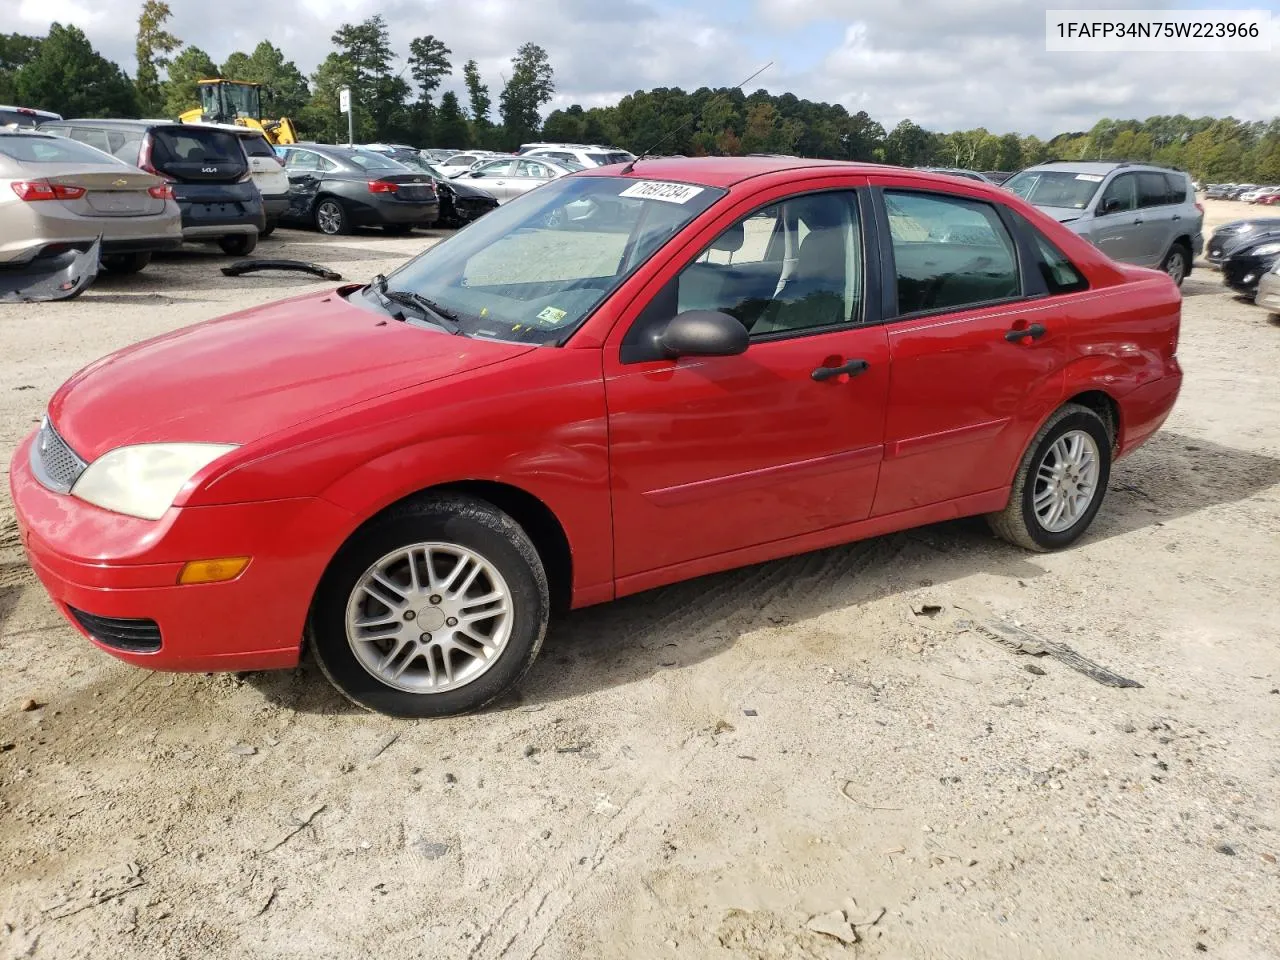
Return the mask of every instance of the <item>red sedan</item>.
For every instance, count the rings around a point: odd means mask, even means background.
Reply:
[[[1112,463],[1144,442],[1165,420],[1179,391],[1180,292],[1164,273],[1119,264],[1012,194],[976,182],[897,168],[773,158],[648,160],[559,179],[508,204],[382,278],[244,311],[127,348],[79,372],[54,395],[42,427],[19,446],[11,468],[12,493],[29,559],[61,611],[100,648],[132,664],[162,670],[255,670],[296,665],[305,638],[328,677],[355,703],[403,716],[445,715],[479,708],[514,687],[536,657],[553,610],[584,606],[702,574],[966,515],[987,515],[996,533],[1031,551],[1065,547],[1084,533],[1102,504]]]

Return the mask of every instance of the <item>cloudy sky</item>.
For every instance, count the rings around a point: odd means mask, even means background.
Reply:
[[[432,32],[452,49],[457,72],[449,86],[461,89],[461,63],[476,58],[496,100],[516,45],[529,40],[547,47],[557,78],[556,106],[609,104],[635,89],[733,85],[770,60],[775,64],[748,87],[841,103],[853,111],[864,109],[888,128],[905,116],[937,131],[983,125],[994,132],[1051,133],[1087,129],[1100,117],[1125,118],[1177,113],[1269,119],[1280,114],[1280,40],[1267,53],[1046,53],[1044,12],[1047,8],[1262,9],[1280,19],[1277,0],[1144,3],[1097,0],[904,0],[900,3],[865,0],[334,0],[171,0],[171,31],[221,60],[236,49],[249,50],[266,36],[308,74],[327,53],[335,26],[381,12],[391,25],[393,43],[401,56],[414,36]],[[52,20],[79,25],[100,51],[133,73],[133,20],[121,15],[129,0],[0,0],[18,6],[18,20],[4,29],[42,34]]]

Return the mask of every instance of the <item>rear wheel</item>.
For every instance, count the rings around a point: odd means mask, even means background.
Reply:
[[[224,237],[217,242],[220,247],[227,255],[245,257],[255,249],[258,241],[258,234],[237,234]]]
[[[549,589],[543,565],[526,532],[506,514],[483,501],[443,494],[409,502],[386,513],[355,534],[335,557],[317,591],[307,627],[311,645],[322,671],[345,696],[367,709],[402,717],[448,716],[480,709],[516,686],[539,651],[549,619]]]
[[[260,238],[270,236],[275,230],[278,224],[278,220],[272,219],[267,221],[264,229],[260,231],[259,236]]]
[[[1181,243],[1175,243],[1171,248],[1162,264],[1162,268],[1174,281],[1179,287],[1189,272],[1191,260],[1190,250]]]
[[[987,515],[989,524],[998,536],[1026,549],[1042,552],[1067,546],[1081,536],[1091,523],[1102,503],[1109,480],[1112,440],[1106,425],[1095,411],[1078,404],[1067,404],[1054,413],[1037,434],[1024,455],[1014,482],[1009,502],[1004,511]]]
[[[152,255],[151,251],[102,255],[100,261],[102,269],[113,274],[124,275],[135,274],[143,270],[151,261]]]
[[[321,233],[328,235],[341,235],[350,234],[352,230],[350,217],[341,201],[332,197],[328,197],[321,200],[315,208],[315,220],[317,228]]]

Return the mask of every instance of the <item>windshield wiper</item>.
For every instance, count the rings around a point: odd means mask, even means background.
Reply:
[[[384,286],[380,292],[388,299],[396,303],[414,307],[428,319],[436,325],[455,335],[462,333],[462,327],[455,314],[431,300],[413,291],[388,289]]]
[[[409,291],[388,289],[386,276],[379,274],[373,278],[368,287],[378,299],[381,306],[389,313],[401,321],[405,319],[403,311],[396,309],[396,305],[411,307],[431,323],[455,335],[461,334],[462,330],[457,315],[419,294]]]

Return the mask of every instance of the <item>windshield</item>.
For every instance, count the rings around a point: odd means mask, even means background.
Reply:
[[[669,239],[726,193],[711,187],[607,177],[570,177],[552,181],[511,201],[405,264],[387,278],[389,290],[411,291],[433,302],[439,310],[454,316],[465,335],[538,344],[561,344],[613,290]],[[364,288],[364,303],[375,307],[378,299],[372,288]]]
[[[1002,185],[1036,206],[1081,209],[1086,209],[1105,177],[1100,174],[1077,173],[1062,171],[1031,170],[1019,173]]]

